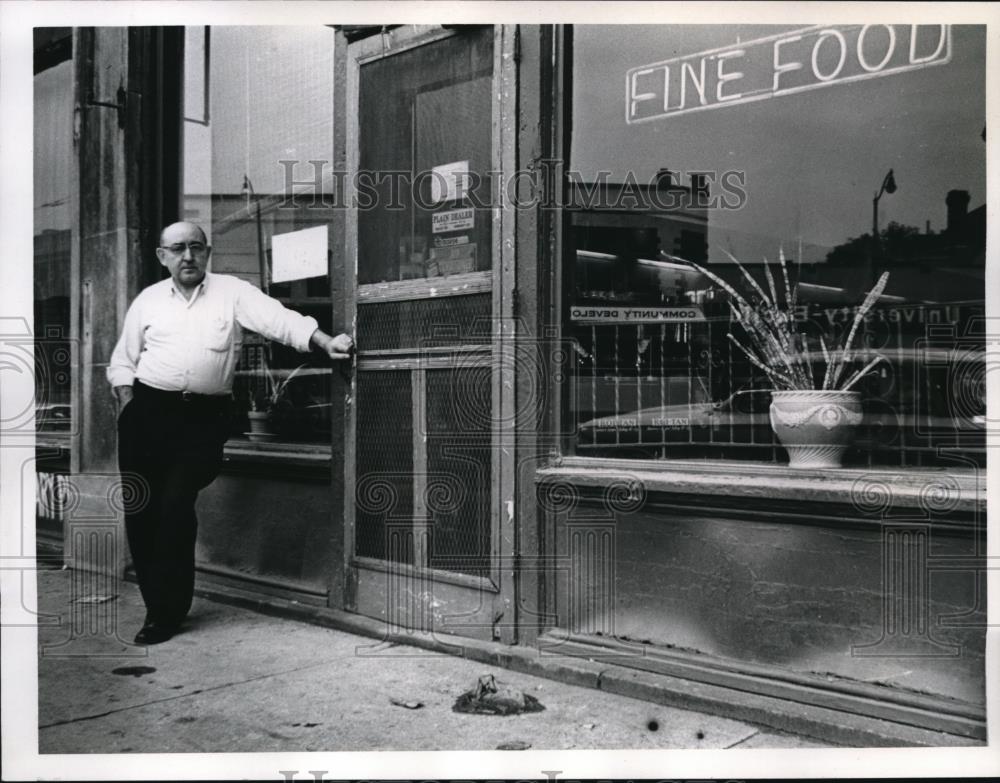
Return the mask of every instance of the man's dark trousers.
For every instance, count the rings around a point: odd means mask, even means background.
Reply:
[[[198,492],[214,480],[221,468],[224,443],[228,434],[229,396],[204,396],[161,391],[135,381],[133,397],[118,416],[119,467],[126,482],[135,485],[124,497],[126,533],[137,579],[147,610],[147,620],[166,626],[178,626],[189,611],[193,597],[195,548],[198,522],[194,506]]]

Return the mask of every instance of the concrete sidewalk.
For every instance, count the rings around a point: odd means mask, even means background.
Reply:
[[[130,644],[144,614],[137,587],[131,583],[109,583],[99,591],[71,570],[38,570],[39,636],[39,753],[334,751],[385,750],[493,750],[503,747],[542,749],[640,749],[809,748],[834,746],[706,714],[658,705],[402,645],[380,645],[372,639],[197,598],[184,632],[168,642],[145,649]],[[539,699],[545,711],[507,717],[453,713],[453,702],[485,673]],[[393,701],[422,705],[412,710]],[[80,601],[112,597],[101,604]]]

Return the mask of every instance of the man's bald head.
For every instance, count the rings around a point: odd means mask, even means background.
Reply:
[[[202,228],[194,223],[186,221],[180,221],[166,226],[161,232],[159,242],[161,247],[166,246],[172,243],[171,238],[180,232],[189,235],[191,231],[196,232],[201,241],[207,245],[207,236]]]
[[[160,236],[160,246],[156,251],[158,259],[170,274],[176,287],[185,292],[191,292],[204,280],[211,252],[205,233],[200,227],[193,223],[182,221],[170,225],[164,228]]]

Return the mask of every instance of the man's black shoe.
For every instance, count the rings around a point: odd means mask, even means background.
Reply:
[[[136,635],[134,640],[136,644],[149,645],[158,644],[167,641],[177,633],[177,626],[164,624],[155,622],[146,622]]]

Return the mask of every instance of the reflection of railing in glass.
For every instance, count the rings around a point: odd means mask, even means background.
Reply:
[[[569,324],[567,334],[579,344],[577,370],[571,381],[569,414],[577,429],[577,451],[582,455],[650,458],[777,459],[781,456],[768,421],[769,384],[747,360],[733,352],[726,336],[733,326],[721,302],[705,302],[705,321],[689,324]],[[875,307],[867,318],[860,343],[887,356],[888,361],[856,387],[863,393],[866,415],[857,441],[844,462],[848,465],[936,465],[943,459],[938,450],[954,449],[985,464],[985,351],[981,331],[983,303],[957,302],[928,305],[887,304]],[[852,315],[846,308],[831,309],[813,305],[803,315],[812,329],[835,332],[849,326]]]

